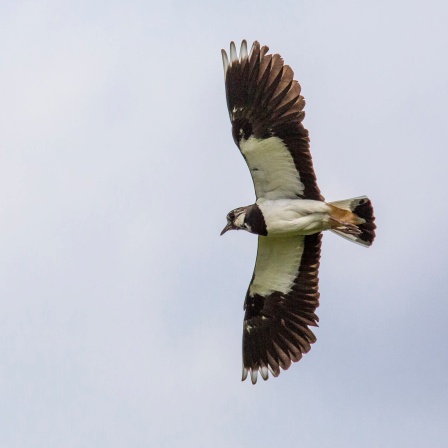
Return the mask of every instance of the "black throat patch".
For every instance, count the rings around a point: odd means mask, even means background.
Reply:
[[[267,229],[263,214],[257,204],[255,204],[247,208],[245,219],[245,223],[249,225],[251,229],[251,233],[258,234],[258,235],[267,236]]]

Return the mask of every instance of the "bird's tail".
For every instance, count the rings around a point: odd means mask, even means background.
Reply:
[[[332,209],[331,216],[331,230],[341,236],[352,241],[367,247],[371,245],[375,237],[375,232],[376,226],[374,222],[375,220],[373,208],[370,200],[364,195],[359,197],[338,201],[328,203]]]

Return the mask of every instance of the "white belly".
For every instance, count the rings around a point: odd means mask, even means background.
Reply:
[[[267,228],[268,236],[310,235],[330,228],[329,221],[330,208],[325,202],[312,200],[294,199],[282,199],[272,200],[260,199],[256,202],[263,214]]]

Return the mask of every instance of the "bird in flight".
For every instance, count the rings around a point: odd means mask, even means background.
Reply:
[[[301,86],[294,78],[293,70],[287,65],[279,54],[267,54],[269,49],[255,41],[249,53],[244,39],[238,56],[235,44],[231,42],[229,55],[222,49],[226,96],[233,137],[249,168],[255,189],[256,200],[254,204],[234,209],[227,214],[227,223],[220,235],[230,230],[245,230],[258,236],[258,247],[255,268],[244,302],[243,351],[242,381],[250,375],[252,383],[256,383],[259,371],[262,379],[267,380],[270,372],[275,377],[309,351],[316,338],[310,327],[317,326],[318,318],[315,312],[319,304],[318,277],[322,231],[331,230],[341,236],[367,247],[371,245],[375,237],[375,220],[371,201],[365,196],[333,202],[325,202],[317,184],[310,153],[308,132],[303,125],[305,100],[301,94]]]

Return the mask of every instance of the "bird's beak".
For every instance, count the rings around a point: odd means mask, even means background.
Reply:
[[[233,224],[231,223],[227,223],[227,224],[224,228],[220,234],[221,236],[229,230],[234,229]]]

